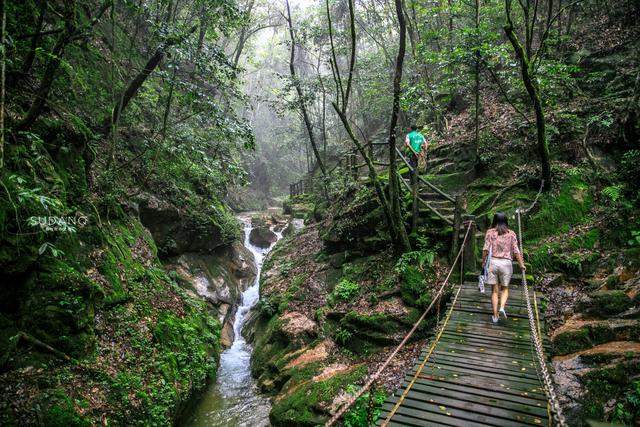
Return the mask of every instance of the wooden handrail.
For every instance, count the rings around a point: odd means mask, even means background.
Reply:
[[[448,224],[453,225],[453,221],[443,215],[435,208],[426,201],[418,196],[417,200],[433,212],[441,219],[448,223]],[[399,179],[406,187],[408,191],[412,191],[410,186],[401,175],[399,172],[397,174]]]
[[[424,183],[437,193],[439,194],[451,202],[455,203],[455,199],[451,196],[443,191],[427,180],[418,174],[415,170],[410,164],[406,158],[396,146],[395,150],[398,155],[410,170],[412,172]]]

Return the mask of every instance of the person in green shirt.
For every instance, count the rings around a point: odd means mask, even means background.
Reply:
[[[408,159],[411,166],[414,170],[418,171],[419,158],[425,156],[427,147],[426,140],[423,134],[418,131],[418,127],[415,125],[411,125],[411,130],[406,136],[405,141],[405,145],[408,149]],[[413,173],[411,173],[412,179],[413,177]]]
[[[418,187],[417,183],[418,179],[420,159],[425,159],[425,156],[427,147],[426,140],[423,134],[418,131],[418,127],[415,125],[411,125],[411,131],[406,135],[405,142],[405,146],[407,147],[408,157],[408,161],[411,167],[410,170],[410,175],[412,195],[412,225],[411,230],[413,234],[417,229],[418,207],[417,201],[418,197]]]

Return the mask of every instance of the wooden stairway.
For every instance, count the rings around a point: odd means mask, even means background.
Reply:
[[[417,179],[418,186],[417,190],[418,194],[419,213],[421,218],[427,218],[437,221],[441,221],[449,225],[453,225],[455,221],[455,201],[454,197],[446,193],[420,175]],[[412,191],[409,172],[410,166],[408,160],[399,149],[395,148],[397,153],[399,167],[398,176],[404,190],[411,193]]]
[[[528,318],[519,275],[515,274],[512,280],[507,308],[508,319],[503,319],[497,324],[491,323],[491,291],[489,286],[485,294],[479,294],[476,281],[466,281],[463,285],[450,317],[432,354],[387,425],[404,426],[531,426],[548,425],[547,400],[536,370],[535,353],[531,344]],[[377,425],[383,425],[402,393],[409,385],[429,349],[430,344],[423,351],[416,365],[406,375],[400,390],[386,399]]]

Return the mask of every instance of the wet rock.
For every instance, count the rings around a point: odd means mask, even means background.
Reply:
[[[277,237],[275,233],[268,228],[263,226],[258,226],[260,227],[253,228],[250,233],[249,238],[250,243],[261,248],[268,248],[269,246],[277,241]]]
[[[223,238],[221,228],[210,218],[205,215],[197,215],[182,211],[175,206],[150,194],[141,194],[138,199],[140,220],[145,227],[150,231],[157,246],[160,256],[165,257],[177,256],[186,252],[210,253],[227,243]]]
[[[237,311],[237,306],[232,306],[226,305],[227,309],[225,312],[224,318],[229,320],[224,322],[220,334],[220,344],[223,348],[227,348],[231,346],[235,337],[233,325],[235,316],[235,312]],[[233,310],[229,310],[230,307]]]
[[[186,253],[176,258],[167,265],[167,269],[175,273],[186,286],[208,301],[211,305],[223,327],[221,333],[221,343],[224,348],[232,344],[234,338],[233,323],[235,313],[243,291],[247,289],[255,279],[257,271],[253,254],[241,244],[237,242],[231,245],[217,249],[213,254],[207,255],[196,253]]]

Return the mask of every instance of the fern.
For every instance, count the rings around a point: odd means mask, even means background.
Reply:
[[[623,189],[622,185],[612,185],[614,186],[609,186],[604,188],[601,192],[602,195],[609,200],[614,203],[618,202],[621,198]]]

